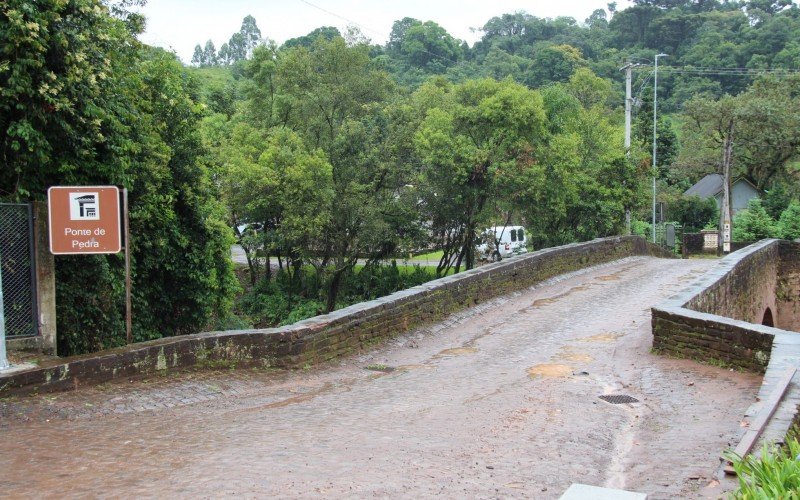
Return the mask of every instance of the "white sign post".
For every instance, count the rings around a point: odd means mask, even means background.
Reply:
[[[726,222],[723,226],[723,252],[728,254],[731,250],[731,224]]]
[[[5,327],[4,306],[2,290],[2,266],[0,266],[0,371],[9,367],[6,352]]]

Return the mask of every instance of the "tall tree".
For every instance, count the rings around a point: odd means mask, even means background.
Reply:
[[[192,55],[191,63],[196,66],[202,66],[204,63],[204,53],[202,47],[198,44],[194,47],[193,57]]]
[[[479,225],[487,222],[487,203],[493,195],[505,196],[509,193],[497,192],[502,180],[536,168],[537,147],[544,142],[546,132],[544,107],[539,94],[509,80],[501,82],[485,79],[445,89],[442,102],[428,111],[415,137],[415,145],[425,167],[420,180],[421,195],[426,212],[433,222],[433,230],[445,251],[437,270],[441,275],[452,266],[458,270],[462,265],[470,270],[475,264],[474,245]]]
[[[213,41],[207,40],[203,50],[203,65],[210,66],[216,66],[219,62],[215,47]]]
[[[719,251],[723,250],[725,233],[730,234],[732,221],[730,190],[732,172],[734,161],[734,140],[737,136],[740,117],[738,110],[740,102],[736,97],[726,96],[717,101],[700,98],[691,101],[687,106],[687,126],[690,131],[695,133],[698,140],[694,145],[698,149],[710,149],[708,159],[713,162],[713,171],[719,172],[723,177],[723,195],[720,213],[720,224]]]
[[[255,18],[248,14],[243,20],[239,33],[241,32],[246,52],[246,57],[249,57],[252,53],[253,49],[261,42],[262,36],[261,31],[258,27]]]
[[[388,95],[391,85],[387,75],[370,64],[369,47],[365,44],[347,45],[341,37],[329,41],[319,37],[310,48],[302,47],[293,48],[283,55],[278,69],[279,85],[286,97],[287,124],[299,132],[311,149],[322,148],[331,163],[335,204],[330,207],[331,217],[323,232],[324,236],[317,247],[306,249],[306,258],[312,261],[327,285],[327,310],[334,310],[343,275],[352,270],[359,258],[380,251],[381,239],[375,237],[375,226],[381,219],[379,201],[388,189],[385,166],[374,152],[379,145],[380,127],[366,119]]]

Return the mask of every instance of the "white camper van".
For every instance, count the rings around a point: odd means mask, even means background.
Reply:
[[[476,255],[482,260],[486,260],[497,261],[510,256],[527,252],[525,228],[521,226],[495,226],[485,230],[481,235],[476,246]]]

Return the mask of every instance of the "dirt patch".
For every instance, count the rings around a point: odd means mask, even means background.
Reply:
[[[571,376],[573,370],[570,366],[562,364],[541,364],[532,367],[527,370],[528,373],[531,378],[543,377],[554,378],[562,378]]]
[[[593,358],[585,354],[577,353],[571,353],[560,357],[560,359],[573,362],[587,363],[593,361]]]
[[[625,334],[617,333],[605,333],[587,337],[577,339],[578,342],[597,343],[608,342],[612,342],[621,337]]]

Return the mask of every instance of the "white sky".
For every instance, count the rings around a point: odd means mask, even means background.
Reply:
[[[242,20],[246,15],[253,15],[263,35],[280,44],[288,39],[304,35],[321,26],[336,26],[343,34],[347,25],[355,24],[375,43],[385,44],[394,21],[409,17],[425,21],[432,20],[444,27],[451,35],[472,44],[482,36],[477,30],[494,16],[520,11],[542,18],[569,16],[582,23],[595,9],[606,8],[607,0],[397,0],[393,1],[363,0],[150,0],[141,11],[147,18],[147,31],[140,37],[143,42],[175,51],[184,62],[189,62],[196,44],[204,45],[206,40],[212,39],[217,49],[240,29]],[[628,0],[617,1],[619,11],[630,5]]]

